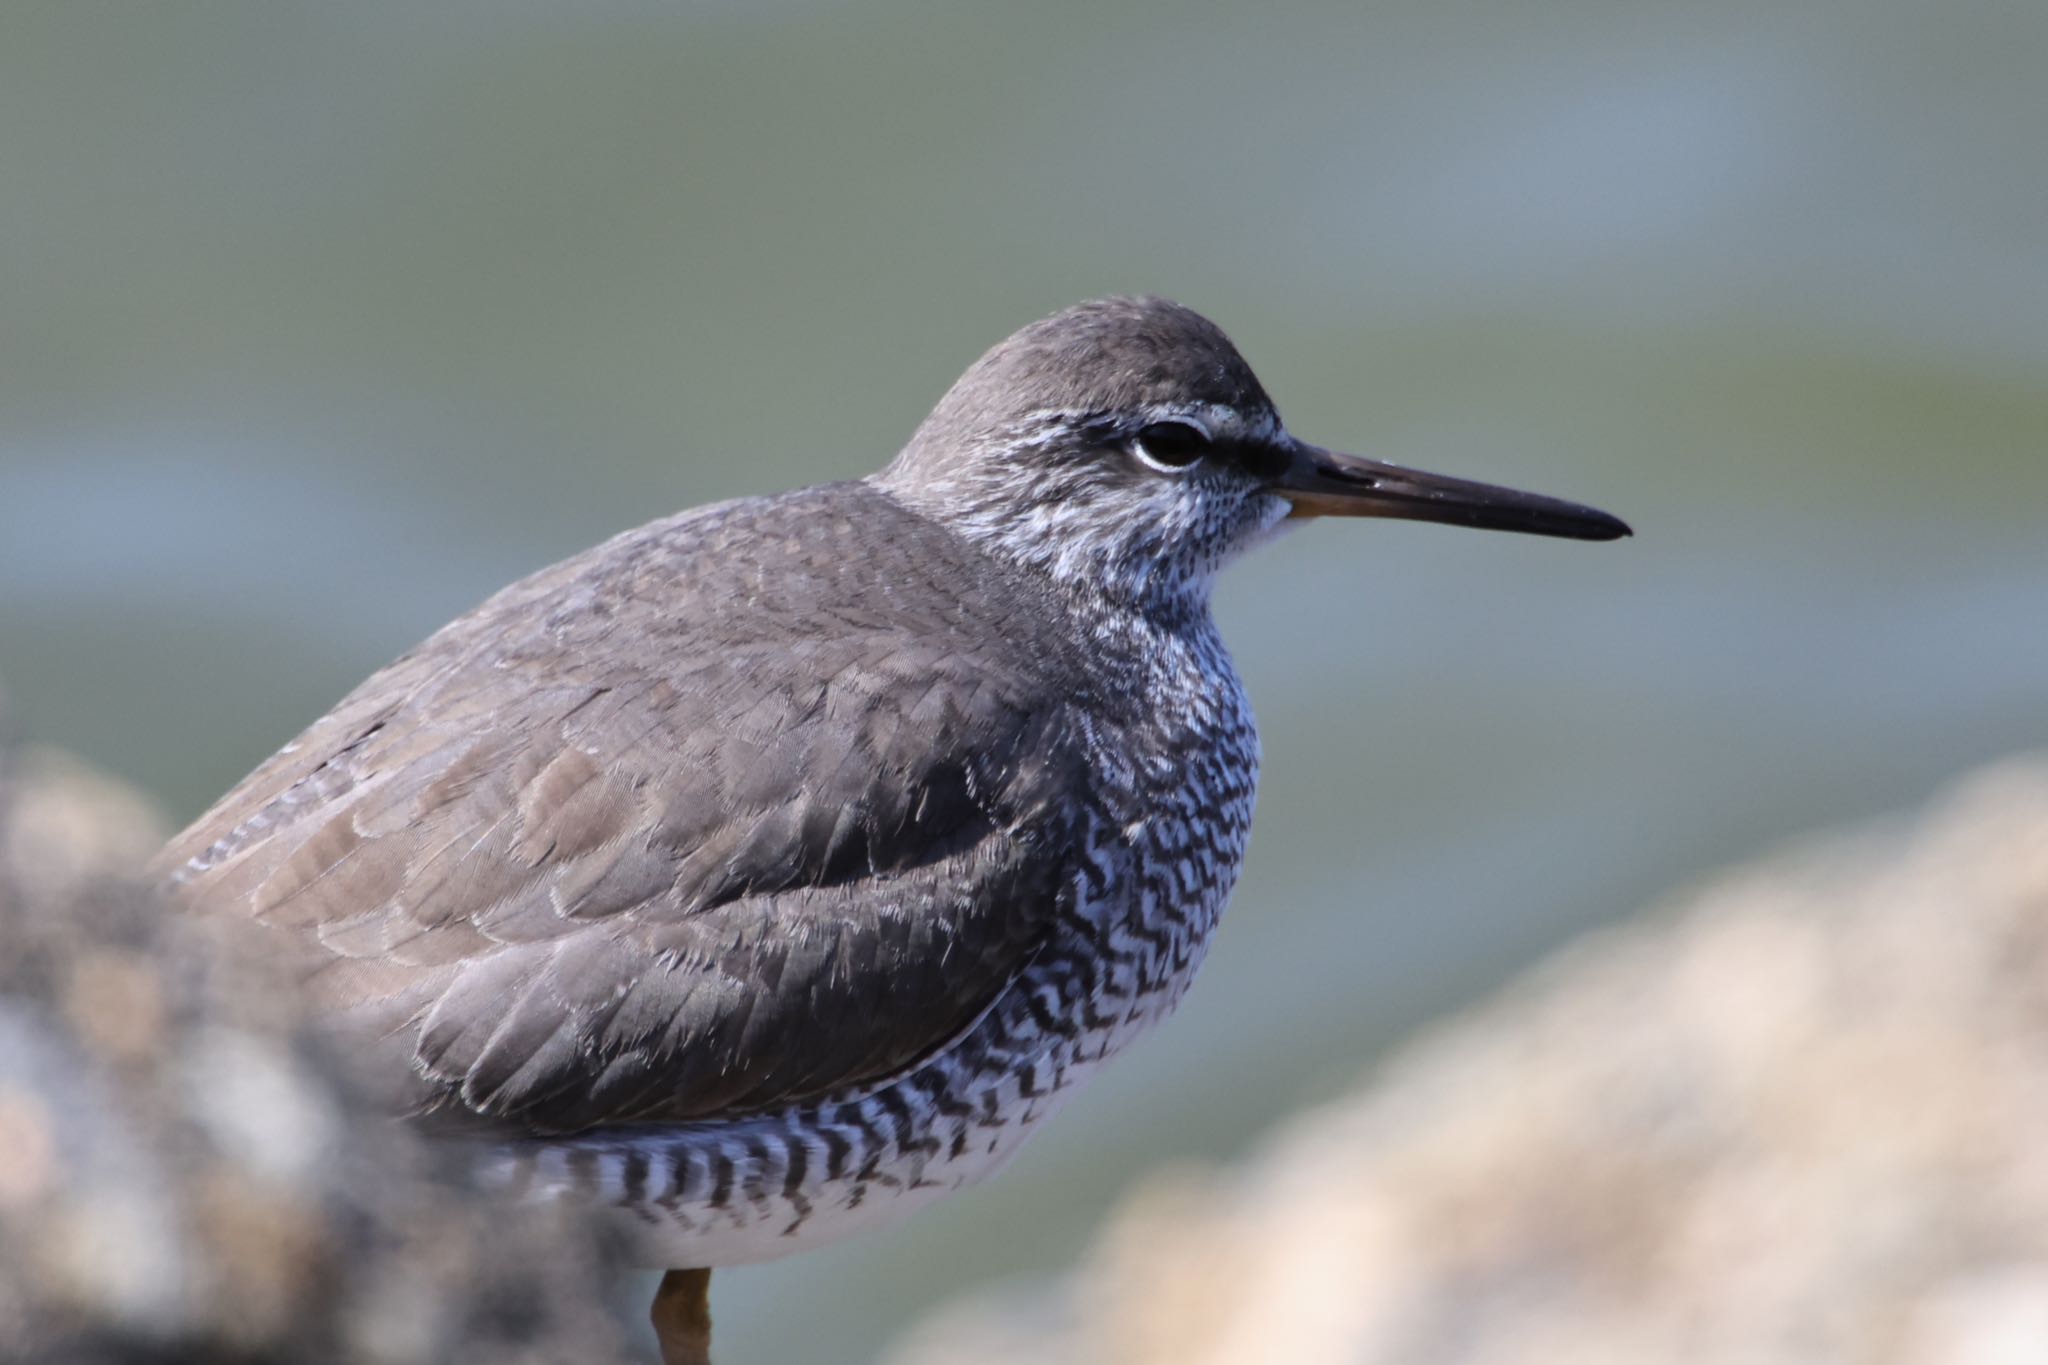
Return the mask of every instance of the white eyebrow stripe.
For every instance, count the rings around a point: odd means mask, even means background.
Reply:
[[[1242,425],[1244,439],[1270,444],[1284,444],[1292,441],[1278,415],[1268,408],[1247,412],[1221,405],[1207,403],[1194,406],[1148,405],[1136,411],[1144,423],[1174,421],[1193,426],[1210,442],[1221,440],[1217,433]],[[1050,445],[1067,437],[1069,425],[1097,418],[1103,414],[1059,408],[1043,408],[1025,413],[1017,425],[1037,430],[1011,443],[1015,448],[1022,449]]]

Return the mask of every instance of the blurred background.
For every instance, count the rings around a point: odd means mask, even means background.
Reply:
[[[2041,174],[2048,8],[2027,0],[1497,6],[1285,0],[1235,6],[1049,4],[968,10],[927,0],[197,2],[107,6],[11,0],[0,20],[0,664],[11,726],[136,781],[182,823],[373,669],[507,580],[676,507],[865,472],[884,462],[961,367],[1015,326],[1094,293],[1164,292],[1214,316],[1240,343],[1299,434],[1319,443],[1598,503],[1635,523],[1638,539],[1602,548],[1389,524],[1316,526],[1238,568],[1218,607],[1262,718],[1267,766],[1250,866],[1202,980],[1177,1019],[1075,1102],[1001,1181],[877,1239],[719,1278],[721,1360],[870,1359],[918,1312],[966,1288],[1045,1275],[1073,1262],[1109,1199],[1157,1161],[1237,1155],[1285,1113],[1333,1096],[1421,1023],[1479,997],[1533,955],[1732,859],[1801,832],[1913,803],[1954,772],[2042,741],[2048,685],[2048,182]]]

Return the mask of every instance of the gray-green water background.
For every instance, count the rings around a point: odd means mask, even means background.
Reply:
[[[945,4],[891,0],[89,3],[13,0],[0,11],[0,668],[17,728],[87,753],[189,816],[377,665],[503,581],[675,506],[862,472],[882,462],[959,368],[1013,325],[1100,291],[1163,291],[1210,312],[1238,337],[1299,433],[1324,443],[1594,501],[1635,521],[1638,540],[1598,547],[1374,523],[1315,526],[1236,570],[1218,604],[1264,721],[1268,767],[1251,865],[1203,979],[1178,1020],[1114,1069],[998,1183],[886,1236],[720,1279],[725,1361],[865,1360],[905,1318],[951,1292],[1065,1265],[1112,1194],[1155,1161],[1240,1152],[1281,1113],[1335,1093],[1402,1036],[1578,930],[1625,915],[1685,878],[1799,832],[1910,803],[1966,765],[2043,740],[2048,724],[2048,7],[2035,0],[1716,4]]]

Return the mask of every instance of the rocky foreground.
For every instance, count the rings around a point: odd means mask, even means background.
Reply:
[[[323,1049],[294,1016],[291,990],[222,943],[195,940],[190,918],[169,914],[134,882],[134,870],[162,844],[160,823],[130,791],[58,756],[0,748],[0,1360],[53,1365],[463,1365],[634,1360],[615,1302],[623,1279],[615,1251],[562,1213],[515,1214],[474,1201],[436,1166],[443,1159],[361,1102],[343,1058]]]
[[[1161,1172],[1122,1204],[1085,1263],[1047,1292],[962,1304],[910,1332],[891,1365],[1200,1365],[1251,1362],[1364,1365],[1775,1365],[2037,1365],[2048,1360],[2048,760],[2012,763],[1978,775],[1919,817],[1804,848],[1724,876],[1627,928],[1597,936],[1537,968],[1497,999],[1412,1046],[1347,1100],[1295,1119],[1238,1167]]]

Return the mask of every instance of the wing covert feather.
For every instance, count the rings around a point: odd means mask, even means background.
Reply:
[[[1023,586],[866,485],[840,485],[712,508],[655,523],[514,585],[370,679],[173,842],[163,865],[188,901],[242,911],[318,947],[312,981],[322,1003],[377,1027],[410,1052],[417,1108],[543,1132],[720,1116],[816,1097],[895,1073],[958,1034],[1022,968],[1071,888],[1073,793],[1088,780],[1073,694],[1074,648]]]

